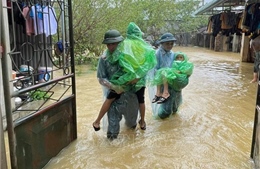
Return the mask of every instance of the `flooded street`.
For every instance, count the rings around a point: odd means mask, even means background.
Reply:
[[[154,117],[153,118],[150,101],[146,90],[146,121],[147,127],[146,131],[140,130],[139,126],[134,130],[127,129],[122,122],[119,138],[113,141],[106,140],[106,128],[95,133],[92,124],[98,113],[103,101],[102,94],[102,90],[96,78],[96,71],[91,70],[86,66],[81,66],[77,67],[77,76],[76,80],[77,90],[77,122],[78,138],[62,151],[45,166],[45,169],[99,169],[103,168],[112,169],[142,169],[153,168],[162,169],[252,169],[252,163],[250,159],[251,145],[253,129],[257,86],[250,83],[253,76],[253,63],[240,63],[240,54],[229,52],[217,52],[203,48],[195,47],[174,47],[173,50],[185,52],[194,64],[194,71],[190,79],[189,85],[183,89],[183,103],[179,109],[178,113],[165,120],[161,120]]]

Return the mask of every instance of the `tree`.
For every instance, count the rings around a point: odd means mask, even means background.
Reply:
[[[176,32],[190,32],[198,29],[202,27],[202,26],[206,26],[208,21],[208,16],[193,16],[192,14],[196,9],[198,7],[199,1],[193,1],[188,0],[184,1],[181,1],[177,3],[177,6],[178,12],[176,21],[178,21],[179,31]]]
[[[186,31],[193,30],[206,23],[207,19],[201,18],[195,18],[191,15],[194,10],[194,7],[198,1],[194,2],[191,0],[182,1],[166,0],[77,0],[73,2],[73,24],[75,48],[75,55],[81,55],[87,51],[95,56],[99,56],[104,50],[105,46],[101,44],[105,32],[110,29],[117,29],[125,36],[126,29],[129,22],[135,22],[142,30],[145,34],[145,36],[151,35],[155,38],[159,38],[160,35],[165,32],[175,32],[180,30]]]

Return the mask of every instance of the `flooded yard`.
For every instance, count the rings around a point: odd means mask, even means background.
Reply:
[[[208,49],[196,47],[174,47],[172,50],[185,52],[193,63],[195,67],[188,86],[183,89],[183,103],[177,113],[164,120],[153,117],[150,101],[146,90],[146,121],[147,127],[146,131],[140,130],[139,126],[134,130],[129,130],[122,124],[118,139],[111,141],[107,140],[106,135],[106,129],[101,125],[102,130],[95,132],[92,126],[92,124],[98,113],[103,101],[102,90],[97,80],[95,70],[91,70],[89,66],[83,65],[77,67],[77,75],[76,80],[77,90],[77,120],[78,138],[67,147],[65,148],[45,166],[45,169],[88,169],[86,168],[99,169],[103,168],[110,169],[150,168],[165,169],[210,169],[214,168],[225,169],[245,169],[252,168],[252,163],[250,156],[253,128],[257,85],[250,83],[253,75],[253,63],[248,63],[240,62],[240,54],[228,52],[216,52]]]

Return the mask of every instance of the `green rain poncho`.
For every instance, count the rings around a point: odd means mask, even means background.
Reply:
[[[175,59],[177,55],[182,55],[184,58],[184,60],[182,61],[175,60],[172,64],[172,67],[170,68],[162,68],[157,71],[155,75],[154,79],[152,83],[154,85],[161,85],[166,81],[174,90],[179,91],[185,87],[186,86],[187,86],[189,79],[188,79],[191,74],[192,74],[193,70],[193,63],[189,62],[186,54],[181,52],[177,52],[173,55]]]
[[[146,43],[142,38],[143,33],[138,26],[134,22],[130,22],[127,29],[127,35],[125,40],[120,43],[116,51],[112,54],[112,58],[116,59],[121,67],[123,69],[113,75],[110,81],[113,84],[117,86],[122,86],[124,90],[133,90],[137,91],[138,90],[145,85],[145,77],[148,71],[152,69],[156,65],[157,61],[156,60],[155,51],[150,44]],[[141,79],[134,85],[129,85],[128,83],[135,79]]]

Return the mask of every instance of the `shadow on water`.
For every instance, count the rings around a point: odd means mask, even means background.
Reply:
[[[176,168],[187,169],[196,168],[210,169],[214,168],[225,169],[245,169],[252,168],[252,163],[250,159],[251,144],[254,116],[254,111],[256,91],[256,85],[249,83],[252,77],[253,63],[240,63],[240,56],[238,53],[216,52],[201,48],[189,47],[174,47],[173,51],[182,51],[186,53],[195,66],[193,74],[190,78],[190,83],[183,91],[183,103],[179,109],[178,113],[165,120],[161,120],[152,116],[151,106],[147,91],[146,92],[146,116],[147,130],[143,131],[137,127],[136,130],[128,130],[122,122],[121,127],[121,131],[118,139],[113,141],[107,141],[105,129],[95,133],[92,127],[92,123],[96,117],[102,103],[102,90],[96,79],[96,72],[88,69],[87,66],[77,67],[84,73],[78,74],[76,79],[77,87],[77,105],[78,139],[66,148],[45,167],[47,169],[67,169],[106,168]]]

